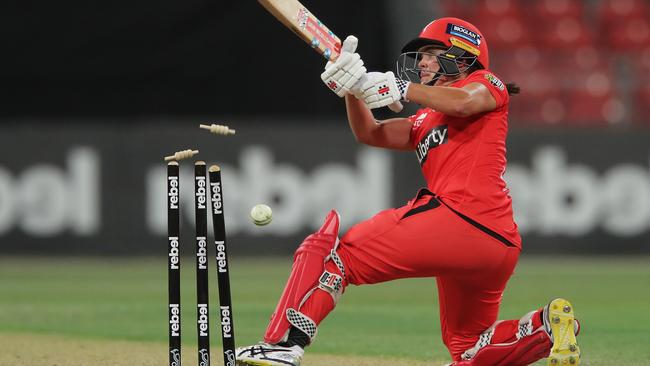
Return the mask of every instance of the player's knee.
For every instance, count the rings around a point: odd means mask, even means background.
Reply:
[[[320,256],[324,258],[328,256],[335,244],[335,242],[326,238],[322,238],[316,237],[312,234],[306,238],[296,250],[294,254],[294,261],[299,255],[308,253],[313,254]]]
[[[309,253],[318,255],[324,258],[330,255],[331,250],[336,249],[338,244],[339,224],[340,219],[338,213],[333,209],[326,217],[321,227],[316,231],[304,239],[295,252],[294,259],[302,253]]]

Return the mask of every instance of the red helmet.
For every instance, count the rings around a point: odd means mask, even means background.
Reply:
[[[445,17],[430,22],[421,32],[418,38],[412,40],[403,47],[402,53],[412,52],[416,52],[422,47],[428,45],[437,45],[444,49],[448,49],[455,46],[460,48],[475,56],[477,61],[482,68],[489,68],[489,58],[487,42],[480,31],[472,24],[459,18]]]

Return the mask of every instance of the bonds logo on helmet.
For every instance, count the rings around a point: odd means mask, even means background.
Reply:
[[[485,74],[485,77],[489,82],[500,90],[503,91],[505,87],[502,81],[494,75],[490,73],[486,73],[488,74]]]
[[[468,41],[477,46],[481,45],[481,35],[466,28],[462,26],[451,23],[448,22],[446,32],[447,34],[454,35],[462,38]]]

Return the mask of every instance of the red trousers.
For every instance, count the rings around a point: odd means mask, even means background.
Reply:
[[[520,249],[502,242],[473,225],[436,199],[427,191],[423,189],[414,200],[402,207],[383,211],[368,220],[355,225],[342,237],[337,252],[345,265],[347,282],[357,285],[378,283],[402,278],[419,277],[436,277],[439,292],[440,314],[443,340],[454,360],[458,360],[464,351],[474,346],[480,334],[496,321],[503,292],[517,262]],[[304,310],[318,323],[324,318],[334,305],[317,304],[310,301]]]

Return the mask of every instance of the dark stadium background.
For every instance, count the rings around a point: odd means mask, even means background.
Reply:
[[[341,209],[346,227],[411,197],[423,183],[413,154],[385,152],[356,145],[348,130],[343,103],[322,85],[319,77],[324,61],[253,1],[145,1],[6,3],[0,18],[4,37],[0,75],[0,254],[55,254],[154,255],[164,249],[163,156],[188,147],[201,149],[200,159],[223,165],[227,219],[233,254],[288,254],[333,206]],[[512,190],[517,218],[524,234],[525,253],[648,253],[650,249],[650,204],[649,127],[650,15],[646,1],[387,1],[304,1],[305,5],[342,37],[352,33],[360,39],[359,51],[370,70],[393,70],[401,46],[433,18],[445,15],[459,16],[477,23],[489,43],[493,71],[505,80],[519,83],[523,93],[512,98],[507,180]],[[253,227],[246,214],[258,202],[268,202],[275,210],[274,222],[267,228]],[[209,136],[196,127],[205,122],[225,123],[239,131],[233,138]],[[193,222],[189,210],[185,216],[186,225]],[[387,111],[379,111],[381,118],[393,115]]]

